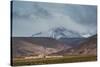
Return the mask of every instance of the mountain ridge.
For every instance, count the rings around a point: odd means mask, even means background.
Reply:
[[[73,39],[72,41],[73,45],[69,45],[72,43],[64,43],[64,41],[53,39],[55,38],[43,37],[12,37],[12,45],[13,57],[28,56],[38,55],[42,54],[49,55],[96,55],[97,53],[96,54],[97,50],[97,35],[94,35],[94,36],[80,40],[78,39],[79,40]],[[69,39],[65,39],[66,42],[67,41]],[[70,41],[68,42],[71,42],[71,38]],[[75,46],[76,45],[78,46]]]
[[[49,29],[50,30],[38,32],[33,34],[32,37],[50,37],[55,39],[66,38],[86,38],[90,37],[90,34],[84,34],[86,33],[81,34],[77,32],[70,30],[67,29],[61,26],[62,27],[57,27]]]

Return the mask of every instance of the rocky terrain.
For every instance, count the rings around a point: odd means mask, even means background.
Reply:
[[[42,54],[49,55],[96,55],[97,53],[97,35],[94,35],[94,36],[87,38],[79,39],[81,38],[77,39],[79,38],[75,39],[77,38],[71,40],[70,38],[68,42],[68,38],[60,39],[58,40],[53,38],[45,37],[12,37],[12,51],[13,57],[28,56],[34,56]]]

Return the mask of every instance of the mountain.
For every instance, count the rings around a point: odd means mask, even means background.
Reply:
[[[56,53],[63,50],[71,48],[69,45],[66,45],[61,42],[60,42],[57,40],[52,38],[44,37],[12,37],[12,45],[13,57],[28,56],[37,55],[46,53],[45,54],[47,55],[52,53]]]
[[[58,27],[52,28],[46,31],[43,31],[33,34],[32,37],[50,37],[55,39],[66,38],[78,38],[82,37],[80,34],[74,31],[69,30],[61,26],[62,27]]]
[[[84,39],[80,38],[62,38],[58,39],[58,40],[53,38],[47,37],[12,37],[12,51],[13,57],[18,57],[27,56],[31,56],[35,55],[35,56],[43,54],[46,55],[97,55],[97,35],[93,35],[95,36],[92,36],[88,38],[82,38]]]
[[[84,43],[80,44],[80,45],[76,50],[76,51],[78,54],[91,55],[96,55],[97,53],[97,35],[94,35],[94,36],[87,38],[87,39]]]
[[[74,48],[77,47],[87,39],[88,38],[60,38],[59,41],[65,43],[63,44],[68,44]]]
[[[48,55],[95,55],[95,56],[97,55],[97,35],[94,35],[95,36],[89,37],[89,38],[85,38],[85,39],[83,39],[83,41],[81,41],[81,43],[79,43],[79,45],[77,47],[72,47],[73,48],[65,49],[65,50],[63,50],[56,53],[53,53]],[[72,41],[75,45],[77,42],[75,43],[75,41],[73,42],[74,39],[72,39]],[[68,40],[68,39],[67,40]],[[68,41],[67,42],[68,42]]]

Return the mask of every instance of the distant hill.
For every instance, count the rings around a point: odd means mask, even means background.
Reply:
[[[85,38],[82,39],[78,38],[71,38],[73,39],[67,38],[57,40],[53,38],[45,37],[12,37],[12,47],[13,57],[28,56],[43,54],[48,55],[96,55],[97,53],[97,35],[94,35],[94,36],[87,38],[83,39]]]
[[[60,38],[59,41],[65,43],[63,44],[68,44],[74,48],[78,47],[80,44],[84,42],[87,38]]]
[[[96,55],[97,53],[97,35],[95,35],[93,36],[88,38],[84,43],[80,44],[80,45],[76,50],[77,53],[80,54],[92,55]]]
[[[34,55],[38,55],[43,53],[48,54],[55,53],[61,51],[65,49],[72,48],[68,45],[66,45],[61,42],[60,42],[57,40],[52,38],[42,37],[13,37],[12,40],[12,45],[13,57],[26,56]]]
[[[77,47],[73,47],[65,50],[59,51],[60,52],[49,54],[52,55],[97,55],[97,35],[94,35],[94,36],[84,39],[82,39],[84,40],[80,42],[82,43],[79,43]],[[72,39],[73,44],[74,42],[73,46],[74,44],[78,43],[76,40],[73,42],[74,39]],[[80,40],[79,39],[79,41],[80,41]],[[66,42],[67,44],[67,41]],[[75,43],[75,42],[76,42],[76,43]]]

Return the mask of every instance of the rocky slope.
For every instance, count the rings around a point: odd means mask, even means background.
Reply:
[[[82,43],[78,43],[80,44],[76,47],[75,46],[66,50],[58,51],[60,52],[49,54],[52,55],[97,55],[97,35],[94,35],[94,36],[84,39],[85,40],[80,42]],[[76,42],[73,43],[76,44],[78,42],[74,43]]]
[[[72,42],[74,43],[64,43],[66,42],[70,42],[65,40],[69,40],[68,39],[64,39],[64,42],[63,40],[62,42],[63,38],[62,40],[57,40],[53,38],[45,37],[13,37],[12,40],[12,49],[13,57],[27,56],[38,55],[42,54],[49,55],[96,55],[97,53],[97,35],[94,35],[94,36],[84,39],[80,40],[72,39]],[[71,42],[71,39],[70,41]]]
[[[12,47],[13,57],[26,56],[37,55],[46,53],[45,54],[47,55],[52,53],[56,53],[63,50],[71,48],[69,45],[66,45],[61,42],[58,41],[52,38],[42,37],[13,37],[12,40]]]

